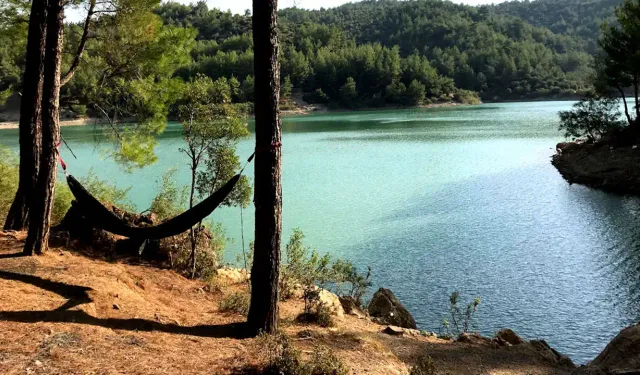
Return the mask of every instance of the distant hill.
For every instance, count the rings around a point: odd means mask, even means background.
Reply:
[[[597,50],[597,40],[601,22],[609,18],[621,0],[545,0],[503,3],[498,5],[473,7],[440,0],[367,0],[330,9],[310,10],[291,8],[282,10],[279,15],[283,46],[282,61],[282,78],[289,77],[293,86],[304,90],[307,100],[333,103],[342,106],[374,106],[392,103],[412,105],[422,93],[427,98],[437,98],[461,89],[477,92],[486,100],[575,97],[589,89],[593,55]],[[180,75],[187,79],[199,72],[214,77],[233,76],[243,81],[252,75],[250,25],[249,15],[234,15],[209,8],[203,2],[192,6],[166,2],[157,11],[166,23],[195,27],[199,32],[199,46],[193,54],[194,62],[181,70]]]
[[[496,14],[500,14],[516,16],[535,26],[545,27],[557,34],[566,34],[582,39],[585,43],[585,48],[592,52],[597,49],[597,39],[600,33],[600,27],[603,22],[611,19],[617,6],[621,4],[624,0],[542,0],[528,1],[511,1],[488,7]]]

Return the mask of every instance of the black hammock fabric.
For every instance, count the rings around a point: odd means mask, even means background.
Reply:
[[[189,210],[159,225],[150,227],[134,227],[130,226],[102,204],[94,197],[70,174],[67,178],[67,182],[73,195],[76,199],[84,217],[96,227],[111,233],[130,238],[153,240],[166,238],[183,233],[207,217],[227,198],[239,180],[241,175],[239,174],[232,178],[223,186],[209,197]]]

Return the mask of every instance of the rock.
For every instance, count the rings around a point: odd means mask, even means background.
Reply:
[[[415,329],[409,329],[390,325],[385,328],[382,332],[389,335],[396,336],[408,336],[417,337],[421,335],[420,331],[419,331]]]
[[[568,153],[578,148],[579,144],[574,142],[560,142],[562,143],[558,143],[556,147],[556,151],[561,154],[564,153]]]
[[[338,296],[326,290],[321,289],[319,295],[319,302],[323,304],[324,306],[328,308],[331,314],[339,318],[344,318],[344,310]]]
[[[575,368],[576,366],[569,357],[560,353],[554,349],[544,340],[531,340],[530,343],[536,350],[546,358],[551,361],[555,362],[563,366],[571,368]]]
[[[117,304],[113,304],[113,309],[116,310],[121,310],[120,306]]]
[[[220,268],[220,269],[216,270],[217,277],[231,285],[243,283],[247,281],[249,277],[244,269],[230,268]]]
[[[389,289],[380,288],[374,295],[372,300],[369,305],[368,310],[370,315],[378,318],[385,324],[398,326],[403,328],[418,329],[415,320],[412,316]]]
[[[491,340],[500,346],[503,347],[509,347],[513,345],[499,337],[495,337]]]
[[[496,334],[496,338],[499,338],[512,345],[519,345],[525,343],[525,340],[520,337],[517,333],[510,329],[502,329]]]
[[[339,297],[339,300],[343,308],[343,309],[346,314],[355,316],[361,319],[366,318],[367,314],[360,308],[353,297],[345,296],[347,297]]]
[[[477,345],[486,345],[494,347],[498,347],[498,344],[494,342],[490,339],[482,336],[476,333],[463,333],[458,336],[456,341],[458,342]]]
[[[589,367],[597,367],[609,371],[627,373],[633,371],[640,372],[640,323],[623,330],[613,339],[596,359],[590,363]]]

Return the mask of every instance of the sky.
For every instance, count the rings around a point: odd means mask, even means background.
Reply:
[[[294,6],[307,9],[318,9],[322,7],[327,8],[335,7],[353,1],[347,0],[279,0],[279,7],[284,8]],[[252,8],[252,0],[206,0],[210,8],[218,8],[224,10],[231,10],[232,12],[242,14],[247,9]],[[476,5],[502,2],[506,0],[451,0],[457,3],[463,3],[471,5]],[[67,13],[67,19],[72,22],[77,22],[82,20],[85,13],[80,10],[72,10]],[[172,0],[186,4],[198,2],[196,0]]]

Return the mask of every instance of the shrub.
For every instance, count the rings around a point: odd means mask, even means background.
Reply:
[[[209,279],[213,276],[220,265],[224,248],[226,243],[223,227],[219,224],[208,223],[197,229],[201,232],[198,237],[196,257],[196,268],[195,277],[202,279]],[[191,277],[192,273],[191,250],[191,244],[188,234],[181,235],[162,240],[165,247],[173,249],[170,255],[171,268],[178,272],[186,277]]]
[[[471,328],[475,328],[474,318],[481,301],[480,297],[476,297],[472,302],[468,303],[464,311],[460,309],[459,305],[460,299],[460,293],[456,291],[449,296],[449,311],[451,322],[450,322],[444,317],[442,323],[442,329],[444,332],[443,337],[450,337],[454,334],[457,335],[469,332]]]
[[[130,187],[122,189],[99,178],[97,174],[91,169],[86,176],[79,179],[83,186],[95,197],[102,202],[114,205],[124,210],[131,212],[135,211],[135,206],[127,197]]]
[[[4,147],[0,147],[0,226],[4,223],[18,187],[19,179],[19,161],[12,151]],[[53,225],[60,222],[70,207],[73,197],[68,187],[64,181],[58,181],[55,191],[54,205],[51,218]]]
[[[311,93],[304,94],[302,99],[306,102],[310,104],[327,104],[329,101],[329,97],[324,93],[322,89],[318,88],[317,90]]]
[[[293,347],[286,336],[282,334],[272,335],[261,334],[258,339],[258,343],[266,356],[266,365],[264,369],[261,373],[264,375],[347,375],[348,371],[339,359],[332,353],[330,349],[323,347],[318,347],[314,350],[314,354],[308,362],[304,362],[301,358],[300,352]]]
[[[454,94],[454,100],[457,102],[464,104],[480,104],[480,98],[479,98],[477,93],[473,91],[460,89],[457,89]]]
[[[432,358],[428,355],[424,355],[419,358],[416,364],[411,368],[410,375],[436,375],[436,367],[434,362]]]
[[[227,296],[219,302],[219,308],[221,312],[230,313],[234,313],[246,316],[248,313],[250,305],[250,296],[246,293],[237,292],[231,294]]]
[[[160,187],[158,192],[152,201],[151,206],[149,210],[156,215],[159,220],[163,221],[172,218],[181,213],[186,204],[187,198],[187,187],[179,188],[175,179],[176,168],[172,168],[164,173],[160,181]]]
[[[320,302],[316,302],[309,310],[304,312],[297,316],[296,320],[301,323],[313,323],[325,328],[334,327],[336,324],[333,318],[330,308],[324,304]]]
[[[596,140],[602,136],[622,127],[625,123],[620,119],[621,115],[618,109],[618,100],[590,94],[584,99],[573,105],[572,110],[559,112],[561,122],[558,130],[564,131],[567,138],[571,137],[578,138],[586,136],[591,140]]]
[[[0,225],[4,224],[6,217],[14,198],[18,185],[19,178],[18,163],[17,159],[13,153],[8,149],[0,146],[0,218],[1,222]]]
[[[339,295],[347,295],[352,297],[358,304],[362,304],[362,297],[372,284],[370,280],[371,274],[371,269],[365,274],[360,274],[355,266],[350,262],[339,259],[333,261],[329,255],[320,256],[318,252],[307,247],[303,243],[304,235],[300,229],[295,229],[285,248],[285,258],[287,263],[283,265],[279,283],[280,295],[283,300],[289,299],[295,294],[296,290],[301,288],[304,301],[304,312],[299,316],[298,321],[316,323],[325,327],[334,325],[329,309],[320,302],[319,298],[322,290],[331,288]]]

